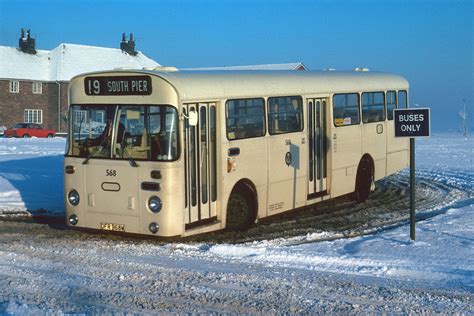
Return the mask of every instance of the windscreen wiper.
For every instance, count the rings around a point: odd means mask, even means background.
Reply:
[[[90,153],[88,155],[85,160],[84,160],[82,164],[88,164],[88,162],[93,155],[94,154],[98,152],[99,148],[101,148],[110,137],[110,135],[106,137],[102,141],[98,146],[96,146],[95,150],[94,150]]]
[[[125,146],[123,149],[122,147],[122,153],[123,151],[126,155],[131,166],[134,167],[138,167],[138,165],[131,155],[129,153]]]

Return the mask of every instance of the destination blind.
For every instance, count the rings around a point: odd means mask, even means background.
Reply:
[[[152,91],[151,76],[95,76],[93,77],[86,77],[84,80],[84,87],[86,95],[99,96],[130,95],[151,95]]]

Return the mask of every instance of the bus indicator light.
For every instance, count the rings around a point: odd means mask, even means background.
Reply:
[[[153,222],[149,224],[149,228],[150,232],[153,232],[151,233],[155,234],[157,233],[159,229],[159,225],[157,223]]]
[[[78,219],[77,215],[73,214],[69,217],[68,222],[72,225],[76,225],[78,223]]]
[[[71,165],[69,165],[65,167],[65,172],[68,174],[74,174],[75,172],[75,167]]]
[[[154,179],[160,179],[162,178],[161,171],[157,170],[152,170],[150,174],[151,178]]]

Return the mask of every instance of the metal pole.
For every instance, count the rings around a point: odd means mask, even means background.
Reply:
[[[415,138],[410,138],[410,236],[411,240],[415,241]]]

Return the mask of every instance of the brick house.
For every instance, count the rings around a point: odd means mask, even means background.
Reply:
[[[34,39],[30,37],[29,31],[22,31],[18,47],[0,46],[0,126],[10,127],[17,123],[41,123],[47,128],[55,129],[60,132],[66,132],[66,117],[68,105],[68,83],[71,78],[81,73],[125,67],[139,69],[146,67],[157,67],[161,65],[139,52],[135,51],[135,44],[131,33],[129,42],[125,40],[125,34],[122,35],[122,41],[119,49],[63,43],[52,50],[36,50]]]

